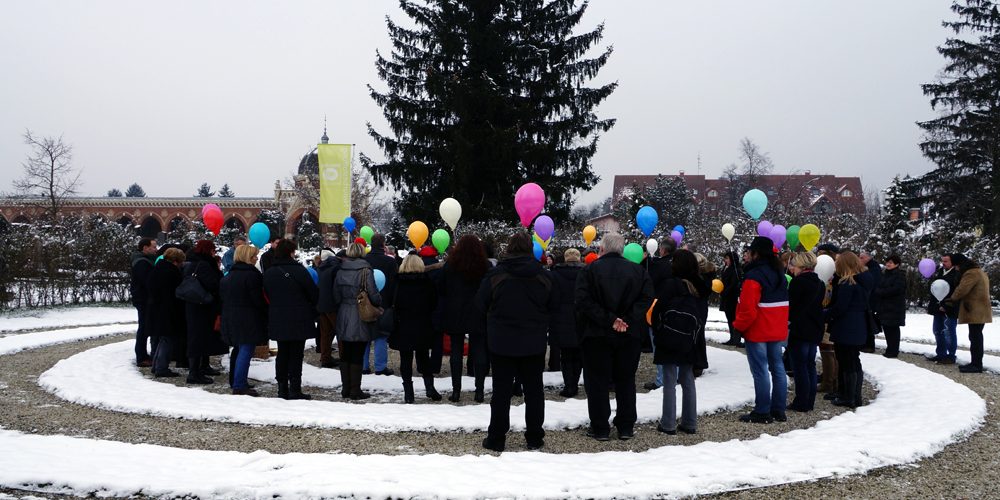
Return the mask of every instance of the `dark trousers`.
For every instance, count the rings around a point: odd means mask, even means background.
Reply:
[[[544,438],[544,431],[542,427],[544,420],[544,394],[542,376],[545,366],[545,354],[520,357],[503,356],[491,353],[493,376],[493,392],[490,403],[491,417],[487,438],[494,444],[503,444],[510,427],[510,407],[515,376],[523,384],[524,390],[526,432],[525,439],[529,444],[538,443]]]
[[[899,326],[887,325],[883,325],[883,331],[887,344],[885,354],[891,356],[897,356],[899,352],[899,349],[901,334]]]
[[[469,340],[468,364],[471,374],[475,379],[475,389],[483,389],[485,378],[489,371],[489,363],[485,340],[485,336],[469,333]],[[450,366],[453,389],[460,390],[461,386],[462,366],[462,355],[464,348],[465,334],[450,334],[451,344]],[[418,359],[418,369],[421,373],[425,373],[424,369],[420,369]]]
[[[561,367],[561,348],[558,346],[550,343],[549,348],[548,367],[548,371],[560,371]]]
[[[369,343],[364,341],[359,342],[343,341],[340,342],[341,362],[345,361],[349,364],[353,364],[362,365],[363,357]]]
[[[611,414],[609,396],[609,384],[614,383],[616,396],[617,408],[614,424],[619,431],[628,433],[632,432],[637,417],[636,406],[635,376],[640,356],[640,340],[628,334],[615,334],[615,336],[589,337],[584,339],[582,347],[585,385],[591,429],[596,435],[607,435],[610,431],[609,419]]]
[[[580,348],[561,348],[561,369],[563,376],[565,389],[574,392],[578,390],[578,385],[581,373],[583,369],[583,362]]]
[[[291,380],[301,380],[302,366],[304,355],[304,350],[305,340],[291,340],[287,341],[278,341],[278,352],[275,364],[275,377],[279,384]]]
[[[173,338],[164,336],[153,337],[153,364],[152,371],[155,375],[169,372],[169,364],[171,360]]]
[[[816,357],[818,344],[796,340],[789,340],[786,352],[789,354],[794,375],[795,396],[791,405],[796,408],[806,410],[813,410],[817,389]]]
[[[399,351],[400,359],[400,375],[405,383],[412,383],[413,369],[413,361],[416,360],[417,370],[420,373],[427,373],[429,362],[429,351],[426,349],[419,349],[415,351],[409,350]]]
[[[971,365],[979,367],[982,367],[982,363],[984,351],[984,338],[983,336],[984,324],[968,324],[969,332],[970,347],[971,361]]]
[[[137,363],[151,360],[150,352],[155,352],[155,342],[148,351],[147,344],[150,340],[146,329],[146,304],[134,306],[138,315],[138,325],[136,333],[136,339],[134,348]]]
[[[332,345],[335,334],[336,317],[336,313],[320,313],[319,318],[320,338],[318,342],[320,355],[320,363],[332,361]]]
[[[850,345],[846,345],[835,343],[834,348],[835,353],[838,364],[838,375],[844,375],[848,373],[862,373],[862,368],[860,358],[860,351],[863,346]],[[843,391],[843,382],[837,386]]]
[[[431,347],[428,367],[429,373],[421,372],[425,375],[438,374],[441,370],[443,359],[443,334],[439,332],[434,334],[431,340]]]

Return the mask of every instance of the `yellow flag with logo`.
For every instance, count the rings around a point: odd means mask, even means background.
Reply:
[[[319,222],[324,223],[342,223],[346,217],[350,216],[351,198],[351,144],[319,144],[317,147],[320,183],[320,211]]]

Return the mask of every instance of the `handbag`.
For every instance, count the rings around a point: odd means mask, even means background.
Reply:
[[[212,295],[207,291],[197,278],[197,273],[193,273],[185,277],[175,291],[175,297],[189,303],[203,305],[211,303],[213,299]]]
[[[360,288],[356,298],[360,318],[362,322],[370,323],[376,321],[383,313],[382,309],[373,305],[370,300],[367,288],[367,269],[363,269],[360,275],[361,279]]]

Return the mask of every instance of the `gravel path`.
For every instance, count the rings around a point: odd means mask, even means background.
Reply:
[[[150,417],[99,410],[65,402],[37,387],[37,377],[59,360],[86,349],[129,338],[122,336],[31,350],[3,358],[4,369],[0,372],[0,427],[38,434],[59,434],[196,449],[251,451],[262,449],[277,453],[300,452],[313,453],[336,452],[367,454],[483,454],[480,443],[485,433],[429,433],[413,432],[386,434],[341,430],[265,427],[235,424]],[[885,498],[890,497],[1000,498],[1000,446],[995,442],[1000,423],[993,409],[1000,393],[1000,377],[987,374],[972,375],[958,374],[957,368],[937,366],[907,354],[899,358],[943,374],[971,388],[987,400],[990,413],[983,429],[965,442],[950,446],[934,457],[908,466],[875,470],[866,476],[832,479],[723,494],[717,496],[739,498],[792,497]],[[667,436],[655,431],[655,423],[637,426],[636,438],[627,442],[615,440],[603,444],[585,437],[583,429],[547,432],[545,452],[568,453],[611,451],[640,451],[669,444],[688,445],[707,440],[753,439],[763,433],[778,434],[813,425],[844,411],[819,400],[816,411],[806,415],[789,412],[789,422],[764,426],[742,424],[735,419],[740,412],[726,412],[699,418],[699,434]],[[653,376],[650,354],[644,354],[637,380],[640,384]],[[511,451],[524,450],[523,436],[510,434],[506,448]],[[322,399],[341,400],[333,391],[312,388],[307,391]],[[257,389],[265,396],[275,396],[275,385],[258,382]],[[228,392],[223,375],[209,391]],[[416,401],[426,404],[454,404],[447,401],[428,403],[418,389]],[[318,356],[307,352],[306,361],[317,365]],[[463,404],[474,404],[470,393],[463,393]],[[551,389],[545,395],[550,400],[562,399]],[[873,390],[866,385],[866,399],[875,398]],[[0,489],[12,495],[26,493]],[[437,387],[444,395],[450,387]],[[183,384],[183,379],[173,379],[174,383]]]

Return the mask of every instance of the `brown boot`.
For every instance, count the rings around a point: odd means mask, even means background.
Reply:
[[[820,344],[820,351],[822,366],[822,371],[819,386],[817,390],[820,393],[833,393],[838,391],[838,366],[832,343],[824,343]]]

